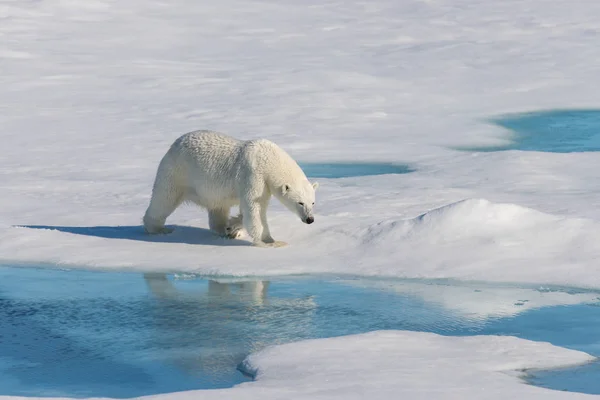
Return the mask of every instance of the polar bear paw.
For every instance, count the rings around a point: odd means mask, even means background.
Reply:
[[[241,237],[242,235],[242,228],[228,227],[227,226],[225,237],[229,239],[237,239]]]
[[[226,229],[225,237],[231,239],[237,239],[241,237],[243,229],[242,218],[242,214],[230,218],[228,222]]]

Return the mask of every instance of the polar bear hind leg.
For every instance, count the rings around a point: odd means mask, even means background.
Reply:
[[[164,234],[171,233],[173,230],[164,226],[167,219],[183,201],[183,191],[178,188],[170,179],[159,179],[162,177],[157,177],[153,190],[151,200],[143,219],[144,227],[147,233],[154,234]]]

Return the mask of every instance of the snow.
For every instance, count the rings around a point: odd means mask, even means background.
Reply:
[[[561,365],[582,363],[590,360],[586,354],[557,348],[546,343],[526,341],[510,337],[479,336],[456,339],[437,335],[411,332],[380,331],[367,334],[320,340],[307,341],[267,349],[248,358],[246,369],[256,373],[258,381],[254,384],[239,385],[239,390],[259,390],[268,398],[280,398],[281,393],[272,395],[268,389],[293,386],[294,398],[396,398],[401,392],[403,398],[420,399],[447,399],[470,398],[503,399],[510,395],[528,399],[545,398],[585,398],[589,396],[561,393],[524,385],[514,378],[528,369],[552,368]],[[347,378],[354,375],[360,369],[360,382]],[[478,383],[473,385],[475,375]],[[431,367],[434,359],[436,368]]]
[[[217,238],[192,220],[184,222],[172,235],[148,237],[140,226],[105,226],[93,227],[61,226],[22,226],[5,229],[0,236],[0,258],[22,264],[55,263],[64,266],[80,266],[121,269],[184,272],[206,275],[273,275],[307,273],[326,273],[413,278],[454,278],[468,280],[548,284],[593,287],[600,285],[600,276],[593,273],[599,268],[590,261],[600,256],[600,250],[596,245],[600,239],[600,230],[596,222],[591,219],[558,217],[516,205],[492,203],[483,199],[468,199],[435,209],[413,218],[374,218],[366,216],[319,216],[317,224],[306,226],[283,210],[272,218],[275,233],[287,233],[290,246],[280,250],[256,248],[241,240],[231,241]]]
[[[222,0],[216,3],[179,1],[50,0],[42,2],[7,0],[0,3],[0,140],[0,263],[27,266],[119,269],[244,276],[315,273],[452,279],[600,287],[598,239],[600,235],[600,160],[595,153],[561,154],[513,151],[489,153],[460,152],[454,148],[505,144],[513,135],[486,120],[505,113],[561,108],[597,108],[597,64],[599,60],[600,3],[583,0],[511,0],[490,2],[472,0],[315,2]],[[406,163],[417,170],[409,174],[320,180],[315,223],[307,227],[275,203],[269,214],[274,237],[291,245],[281,249],[256,249],[244,242],[216,240],[207,231],[206,213],[190,206],[178,210],[168,222],[178,226],[173,236],[145,237],[140,227],[158,162],[176,136],[205,127],[248,139],[268,136],[302,162],[373,161]],[[532,395],[579,397],[519,385],[493,370],[532,364],[563,351],[521,341],[509,342],[526,355],[527,362],[490,361],[486,368],[460,360],[461,370],[439,361],[471,340],[434,338],[398,332],[425,347],[433,341],[443,358],[426,353],[410,362],[416,366],[436,361],[436,367],[402,376],[390,357],[362,356],[389,370],[380,376],[390,378],[379,394],[395,388],[417,398],[428,394],[410,392],[425,378],[437,397],[469,398],[449,389],[475,393],[480,381],[499,386],[484,395],[503,397],[517,390]],[[403,340],[374,335],[361,338],[295,344],[280,349],[332,346],[347,360],[341,349],[353,345],[401,347]],[[342,395],[335,370],[327,370],[327,378],[303,374],[301,379],[332,379],[322,397]],[[374,379],[372,365],[347,362],[352,373]],[[288,377],[275,374],[280,390],[285,393]],[[434,371],[448,371],[448,381],[433,377]],[[354,395],[373,387],[344,388]],[[488,338],[481,351],[503,339]],[[326,368],[336,361],[320,360]],[[578,359],[566,356],[555,361]]]

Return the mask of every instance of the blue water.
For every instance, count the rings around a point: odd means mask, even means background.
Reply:
[[[489,148],[472,148],[468,150],[486,151],[519,150],[562,153],[592,151],[600,151],[600,110],[551,110],[509,115],[493,119],[490,122],[510,130],[514,133],[513,140],[509,145]]]
[[[236,368],[246,355],[270,345],[311,338],[329,337],[385,329],[395,329],[434,332],[447,335],[508,334],[535,340],[549,341],[555,344],[600,355],[600,308],[596,299],[592,304],[543,308],[524,312],[515,316],[486,317],[480,313],[459,313],[447,308],[424,295],[414,295],[410,293],[435,293],[446,289],[459,290],[455,304],[467,301],[474,302],[478,309],[485,308],[485,302],[477,299],[493,298],[499,288],[485,285],[458,286],[449,282],[441,282],[311,277],[280,278],[269,281],[227,283],[158,274],[118,273],[12,268],[0,268],[0,395],[95,397],[123,398],[185,390],[229,387],[247,380]],[[552,296],[557,289],[526,288],[514,292],[514,301],[509,297],[509,307],[520,307],[527,303],[529,296]],[[539,385],[563,387],[568,384],[559,372],[556,378],[534,377]],[[597,367],[585,380],[595,391],[600,387]]]
[[[597,395],[600,394],[600,385],[597,380],[600,376],[600,362],[593,362],[579,367],[546,371],[538,372],[532,377],[528,379],[529,383],[551,389],[563,391],[577,392]]]
[[[414,172],[414,169],[409,165],[389,163],[366,163],[359,162],[355,163],[299,163],[308,178],[341,178],[363,176],[368,176],[388,174],[404,174]]]

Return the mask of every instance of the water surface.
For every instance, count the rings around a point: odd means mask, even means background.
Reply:
[[[303,170],[308,178],[341,178],[378,175],[391,174],[407,174],[415,171],[411,166],[403,164],[389,163],[377,163],[348,162],[344,163],[300,163],[300,166]]]
[[[496,286],[433,281],[414,281],[319,277],[293,277],[251,281],[202,279],[191,276],[18,268],[3,267],[0,273],[0,395],[92,397],[130,397],[195,389],[224,388],[248,380],[237,369],[239,363],[250,353],[271,345],[312,338],[320,338],[390,329],[434,332],[447,335],[504,334],[544,341],[600,355],[600,309],[596,293],[555,288]],[[578,305],[544,307],[557,301],[586,302]],[[600,378],[596,370],[587,381],[597,389]],[[550,381],[564,386],[561,376]]]

